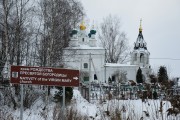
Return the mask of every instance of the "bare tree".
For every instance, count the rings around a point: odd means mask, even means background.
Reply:
[[[9,34],[8,27],[9,29],[8,21],[10,13],[10,11],[12,7],[13,2],[10,0],[4,0],[0,1],[0,54],[1,52],[0,59],[0,73],[1,73],[7,60],[9,47]]]
[[[29,4],[29,0],[2,0],[0,3],[0,10],[1,8],[0,15],[1,15],[0,20],[0,29],[1,33],[2,33],[0,38],[1,44],[0,51],[2,54],[1,59],[0,57],[1,63],[2,68],[4,67],[6,62],[7,62],[11,65],[20,65],[24,64],[25,58],[28,58],[28,54],[26,54],[30,52],[30,49],[25,49],[30,47],[30,43],[32,39],[31,40],[32,33],[31,23],[28,14],[29,16],[31,11],[32,13],[33,7]],[[15,98],[15,95],[11,95],[11,100],[14,106],[14,109],[16,109],[18,103],[18,99]],[[15,87],[15,94],[18,95],[19,95],[20,88],[18,85],[14,85]],[[0,73],[2,70],[1,68]],[[11,92],[13,91],[12,89]]]
[[[69,41],[69,34],[73,27],[74,28],[81,19],[83,15],[83,8],[80,2],[73,0],[39,0],[41,7],[37,8],[37,4],[36,6],[36,10],[41,8],[41,14],[34,10],[35,6],[32,6],[33,3],[28,0],[2,0],[0,3],[0,54],[1,52],[0,61],[0,72],[2,71],[4,66],[7,61],[12,65],[23,65],[21,64],[29,65],[52,66],[60,66],[62,60],[63,48],[67,46]],[[41,22],[39,26],[34,26],[38,24],[33,22],[33,17],[37,17],[34,19],[38,19],[36,14],[41,15],[41,20],[36,20]]]
[[[11,18],[13,22],[11,23],[14,25],[13,28],[13,33],[14,38],[12,40],[14,46],[12,51],[11,54],[12,55],[14,55],[11,58],[11,62],[12,60],[14,65],[15,64],[20,65],[24,63],[26,64],[28,56],[31,50],[29,49],[31,45],[30,44],[32,40],[31,37],[32,37],[32,33],[33,29],[31,27],[32,24],[31,21],[32,14],[31,14],[33,11],[33,5],[32,7],[29,0],[15,0],[14,4],[14,8],[12,14],[13,14]],[[26,58],[26,62],[25,60]]]
[[[103,47],[106,49],[106,62],[113,63],[124,63],[127,58],[129,53],[128,51],[128,47],[127,38],[125,32],[124,32],[120,30],[121,26],[121,24],[120,20],[117,16],[113,16],[113,17],[110,15],[103,19],[103,21],[100,26],[99,34],[99,38]]]
[[[80,3],[75,0],[42,0],[40,4],[42,12],[43,24],[43,30],[41,36],[42,36],[40,41],[39,48],[39,64],[42,66],[61,66],[62,62],[61,64],[63,53],[63,48],[67,47],[69,42],[69,34],[73,27],[75,27],[78,22],[79,22],[83,15],[83,9]]]
[[[116,81],[118,84],[121,83],[125,83],[127,80],[127,72],[123,70],[119,70],[115,71],[113,75],[115,76],[116,80]]]
[[[4,1],[0,2],[0,10],[1,8],[0,16],[1,14],[0,22],[1,36],[0,41],[1,39],[1,44],[0,51],[2,52],[1,61],[6,62],[8,59],[8,61],[11,65],[13,64],[20,65],[24,62],[25,58],[28,58],[28,53],[31,51],[28,49],[26,49],[26,47],[30,47],[29,43],[31,42],[32,30],[30,23],[31,24],[30,14],[33,10],[33,6],[31,6],[29,0],[2,0]]]

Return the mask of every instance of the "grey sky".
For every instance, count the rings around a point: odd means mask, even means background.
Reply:
[[[168,70],[168,74],[173,77],[180,77],[180,40],[180,0],[81,0],[87,15],[87,17],[92,23],[93,19],[97,25],[102,21],[103,17],[105,17],[110,14],[119,16],[121,19],[123,29],[127,34],[131,46],[133,49],[133,44],[136,40],[138,34],[138,30],[141,17],[142,21],[143,32],[144,38],[147,43],[147,46],[150,53],[150,62],[153,69],[157,72],[158,67],[161,65],[165,65]],[[152,59],[154,58],[170,58],[179,59],[179,60],[159,59]]]

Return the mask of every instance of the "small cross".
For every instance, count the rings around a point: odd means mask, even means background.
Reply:
[[[140,27],[142,23],[142,17],[140,20]]]

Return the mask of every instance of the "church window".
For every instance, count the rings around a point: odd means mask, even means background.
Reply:
[[[115,75],[112,76],[112,81],[115,82]]]
[[[88,63],[84,63],[84,68],[88,68]]]
[[[84,42],[84,38],[82,38],[82,42]]]
[[[141,47],[143,47],[143,43],[141,43]]]
[[[88,81],[86,82],[88,82],[89,80],[89,76],[84,76],[84,82]]]
[[[94,74],[94,80],[97,80],[97,76],[98,75]]]
[[[137,61],[137,53],[135,53],[134,58],[135,61]]]
[[[140,55],[140,62],[143,63],[144,59],[144,54],[142,52]]]
[[[147,58],[147,63],[145,64],[149,64],[149,58]]]

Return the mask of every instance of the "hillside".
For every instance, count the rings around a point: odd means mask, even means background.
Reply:
[[[129,118],[131,120],[137,120],[141,119],[150,120],[165,120],[180,119],[180,115],[174,116],[176,115],[167,116],[167,109],[171,107],[170,102],[166,101],[162,101],[162,104],[161,103],[161,100],[153,100],[147,99],[143,103],[141,99],[135,100],[120,100],[114,99],[102,101],[98,100],[91,101],[91,103],[90,103],[85,99],[83,98],[78,90],[78,88],[74,88],[73,93],[73,99],[72,99],[70,104],[66,105],[66,109],[65,112],[67,120],[73,119],[76,120],[86,119],[87,120],[124,120]],[[51,89],[51,93],[48,106],[44,110],[45,104],[45,97],[42,90],[37,90],[36,88],[36,93],[39,93],[39,95],[29,108],[25,108],[23,112],[23,120],[36,120],[34,119],[43,120],[58,120],[62,119],[61,109],[61,105],[59,103],[55,103],[53,100],[53,95],[56,93],[57,89]],[[0,101],[1,105],[0,112],[0,120],[19,120],[20,110],[19,105],[16,106],[18,106],[16,110],[13,109],[13,103],[9,104],[5,103],[9,100],[5,99],[4,93],[1,92],[3,91],[1,88],[0,94],[1,98]],[[160,108],[161,105],[162,105],[162,112],[159,112]],[[33,99],[34,96],[32,96],[28,99]],[[5,88],[8,89],[10,88]]]

